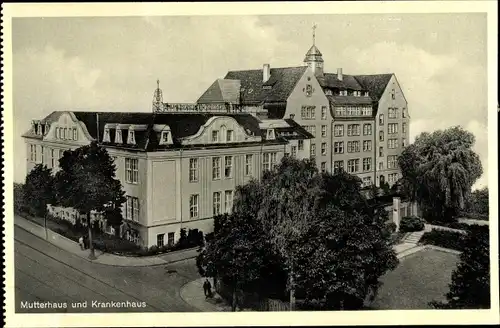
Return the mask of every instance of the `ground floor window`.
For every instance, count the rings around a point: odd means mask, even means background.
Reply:
[[[167,236],[168,239],[167,242],[169,246],[173,246],[174,245],[174,241],[175,233],[173,232],[169,232]]]
[[[165,234],[158,234],[157,237],[157,246],[160,247],[164,246],[164,238]]]
[[[139,243],[140,237],[139,231],[138,231],[134,229],[128,229],[125,235],[126,239],[137,244]]]

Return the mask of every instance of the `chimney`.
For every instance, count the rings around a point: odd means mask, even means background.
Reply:
[[[269,80],[270,76],[270,64],[264,64],[263,67],[263,82],[267,82]]]
[[[341,81],[343,80],[342,68],[338,68],[337,71],[337,76],[338,80],[342,80]]]

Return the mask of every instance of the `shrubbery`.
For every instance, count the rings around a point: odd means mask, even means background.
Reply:
[[[424,229],[425,221],[419,217],[415,217],[411,216],[413,217],[403,217],[400,223],[400,231],[403,232],[410,232],[421,231]]]
[[[466,223],[452,222],[434,222],[431,224],[441,226],[453,229],[464,230],[468,230],[470,227],[470,225]]]
[[[465,234],[455,231],[450,231],[438,229],[432,229],[432,231],[424,233],[424,234],[420,240],[420,243],[433,245],[441,247],[446,248],[462,251],[463,249],[463,243],[465,236]]]

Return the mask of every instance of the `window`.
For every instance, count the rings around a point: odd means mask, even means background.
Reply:
[[[350,136],[359,136],[360,134],[360,125],[358,124],[349,124],[347,128],[347,135]]]
[[[76,128],[73,128],[73,140],[78,140],[78,132]]]
[[[316,137],[316,127],[314,126],[305,126],[303,127],[307,130],[306,131],[313,135],[313,137]]]
[[[325,95],[332,95],[332,90],[328,89],[326,90],[325,91]]]
[[[198,181],[198,159],[196,158],[193,158],[189,159],[189,180],[190,182],[194,182]]]
[[[199,201],[199,195],[197,194],[193,194],[195,195],[190,195],[189,205],[190,207],[190,218],[198,218],[199,213],[198,209]]]
[[[379,125],[384,125],[384,116],[385,115],[381,114],[379,116]]]
[[[311,144],[310,149],[310,157],[312,158],[316,156],[316,146],[315,144]]]
[[[395,98],[395,91],[396,90],[392,89],[391,96],[394,101]]]
[[[314,120],[315,118],[315,106],[302,106],[301,111],[301,118],[305,120]]]
[[[270,153],[271,167],[273,170],[277,165],[277,153]]]
[[[173,232],[169,232],[167,235],[167,239],[168,239],[167,243],[169,246],[173,246],[174,244],[175,233]]]
[[[216,131],[212,131],[212,142],[218,142],[219,140],[219,131],[215,130]]]
[[[334,173],[337,173],[344,170],[344,161],[342,160],[338,161],[334,161]]]
[[[225,193],[225,209],[226,213],[230,213],[232,211],[233,203],[233,191],[231,190],[226,190]]]
[[[275,139],[275,130],[273,129],[268,129],[267,132],[266,139],[270,140]]]
[[[35,162],[36,162],[36,145],[32,145],[31,143],[30,148],[30,161]]]
[[[225,159],[225,178],[231,178],[232,176],[232,163],[233,157],[231,156],[226,156]]]
[[[336,107],[335,110],[335,115],[338,116],[345,116],[346,114],[346,112],[345,107]]]
[[[406,123],[402,123],[402,132],[405,133],[406,133]]]
[[[379,170],[383,170],[384,168],[383,162],[379,162]]]
[[[388,108],[388,117],[391,119],[396,119],[398,116],[398,108]]]
[[[105,128],[104,131],[103,142],[110,142],[110,132],[109,128]]]
[[[117,128],[116,130],[115,139],[115,143],[122,143],[122,133],[121,129]]]
[[[214,192],[213,195],[213,215],[215,216],[221,214],[221,192]]]
[[[340,137],[344,136],[344,125],[335,125],[334,128],[334,133],[335,137]]]
[[[41,158],[40,163],[43,164],[44,164],[44,146],[41,146],[40,150]]]
[[[363,187],[368,187],[372,185],[372,181],[371,177],[364,177],[362,181],[363,181]]]
[[[336,154],[340,154],[344,153],[344,142],[342,141],[340,142],[334,142],[334,153]]]
[[[312,85],[308,84],[306,86],[306,90],[305,90],[307,98],[308,97],[312,96],[313,88],[312,90]]]
[[[324,172],[322,173],[326,172],[326,162],[321,162],[321,172]]]
[[[364,124],[363,127],[363,135],[371,135],[372,133],[372,125],[370,124]]]
[[[126,196],[126,219],[134,221],[139,221],[139,199],[136,197]]]
[[[126,236],[125,234],[126,239],[134,243],[139,243],[140,238],[140,234],[137,230],[133,229],[128,229],[126,232]]]
[[[69,139],[69,135],[68,130],[67,128],[64,128],[64,137],[62,138],[67,139]]]
[[[348,141],[347,144],[347,152],[350,153],[359,152],[360,150],[360,142],[358,141]]]
[[[372,141],[370,140],[364,140],[363,143],[363,150],[364,152],[371,151],[372,149]]]
[[[161,135],[162,143],[162,144],[166,144],[169,143],[169,131],[162,131]]]
[[[126,178],[126,182],[136,184],[138,183],[138,159],[126,158],[125,159]]]
[[[322,106],[321,109],[321,118],[322,120],[326,120],[327,118],[327,108],[326,106]],[[331,95],[331,90],[330,93]]]
[[[296,157],[297,153],[297,147],[295,146],[291,146],[291,155],[292,157]]]
[[[304,148],[304,141],[302,140],[298,140],[298,148],[299,150],[303,150]]]
[[[398,139],[388,139],[388,148],[390,149],[394,149],[398,147]]]
[[[407,145],[407,143],[406,138],[402,138],[402,147],[406,147]]]
[[[52,168],[56,167],[56,154],[55,149],[51,149],[51,166]]]
[[[263,153],[263,171],[270,170],[270,153]]]
[[[54,131],[56,140],[58,137],[59,139],[59,133],[58,135],[59,131],[59,129],[57,126]]]
[[[253,161],[253,155],[249,154],[250,155],[245,155],[245,175],[248,176],[252,175],[253,173],[252,163]]]
[[[164,233],[162,234],[157,234],[157,246],[160,247],[164,246],[164,239],[165,235]]]
[[[364,158],[363,161],[363,171],[369,171],[371,170],[372,160],[371,158]]]
[[[406,108],[403,108],[402,111],[402,118],[406,118]]]
[[[383,157],[384,155],[384,151],[383,147],[379,147],[379,157]]]
[[[396,173],[390,173],[392,174],[388,174],[388,181],[389,183],[393,183],[397,182],[398,178],[398,174]]]
[[[384,141],[384,132],[383,131],[379,131],[379,141]]]
[[[327,154],[327,144],[325,143],[321,143],[321,154],[322,156],[326,156]]]
[[[233,130],[227,130],[226,139],[227,142],[229,142],[233,141]]]
[[[327,137],[327,127],[326,125],[322,125],[321,128],[321,136],[323,137]]]
[[[362,115],[365,116],[371,116],[372,114],[372,108],[370,107],[363,107],[362,110]]]
[[[397,166],[397,156],[395,155],[390,155],[392,156],[387,156],[387,168],[389,169],[396,168]]]
[[[221,160],[221,158],[219,157],[213,157],[212,160],[212,173],[213,180],[217,180],[220,179]]]
[[[358,159],[350,159],[352,160],[348,160],[348,164],[347,171],[349,173],[355,173],[359,171],[359,164],[360,160]]]
[[[396,123],[391,123],[389,124],[388,125],[388,134],[397,134],[398,132],[398,124]]]
[[[59,151],[59,159],[61,159],[64,155],[64,151],[65,150],[61,149]]]

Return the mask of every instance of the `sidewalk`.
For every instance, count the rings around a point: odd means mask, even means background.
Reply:
[[[101,264],[115,266],[126,266],[139,267],[161,265],[180,261],[196,257],[198,253],[196,249],[190,249],[163,254],[155,256],[143,257],[136,257],[120,256],[103,252],[95,249],[96,260],[91,260],[88,258],[89,250],[81,250],[80,246],[75,242],[50,230],[47,230],[47,241],[56,246],[88,261]],[[16,215],[14,221],[15,225],[42,239],[46,239],[46,231],[43,227],[28,220]]]

